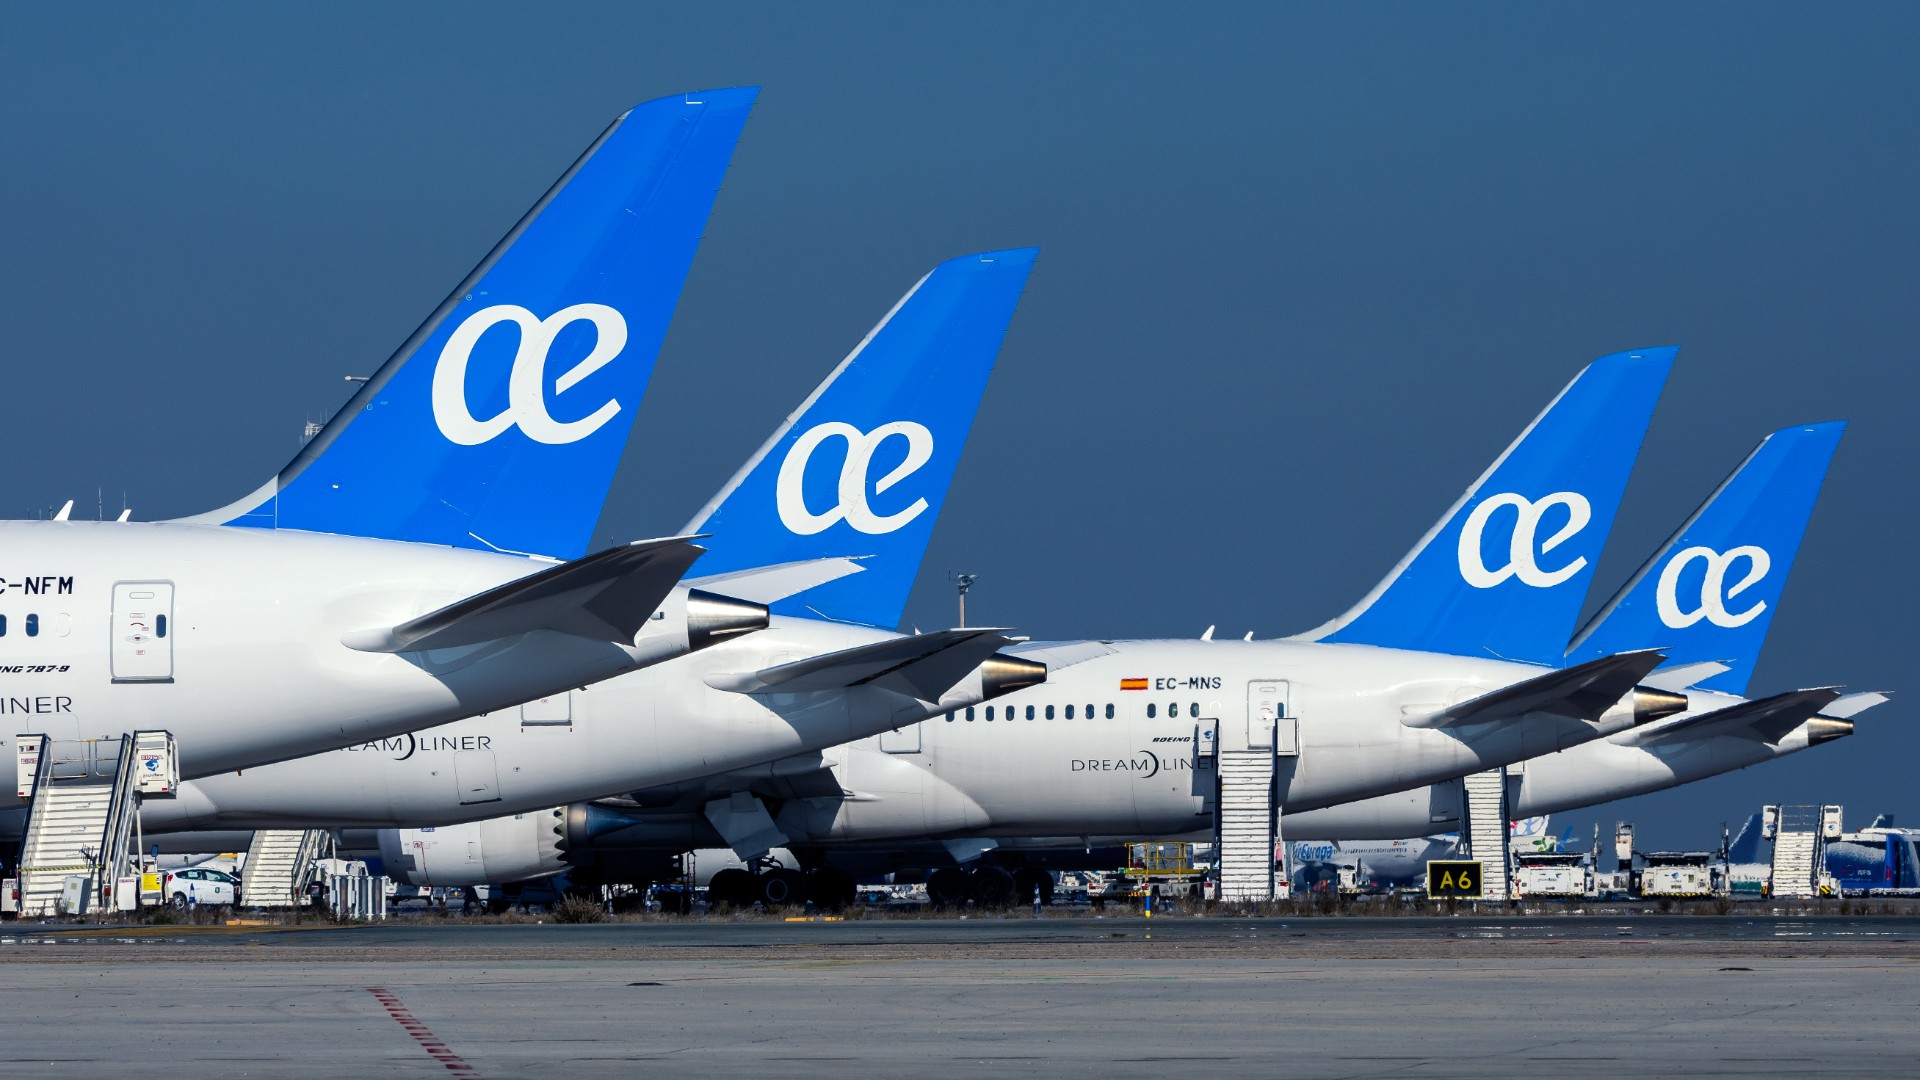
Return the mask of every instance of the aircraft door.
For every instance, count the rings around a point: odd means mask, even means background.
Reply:
[[[115,683],[155,682],[168,683],[173,681],[172,644],[174,633],[172,614],[173,586],[171,582],[115,582],[113,590],[111,665],[111,681]]]
[[[454,772],[461,805],[496,801],[500,799],[495,758],[492,750],[464,750],[455,752],[453,756]]]
[[[1245,730],[1245,749],[1272,749],[1277,756],[1294,756],[1298,754],[1297,721],[1288,715],[1287,705],[1288,685],[1285,680],[1258,680],[1249,683]]]

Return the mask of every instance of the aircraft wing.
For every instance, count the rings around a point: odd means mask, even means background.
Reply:
[[[749,672],[707,675],[706,682],[716,689],[744,694],[828,691],[864,685],[877,685],[929,701],[938,701],[944,693],[999,650],[1015,643],[1002,628],[966,628],[899,637]]]
[[[358,651],[396,653],[471,645],[544,629],[589,639],[629,643],[703,551],[689,536],[636,542],[556,565],[391,627],[351,632],[341,642]]]
[[[1117,652],[1109,643],[1095,640],[1081,641],[1033,641],[1021,643],[1007,650],[1012,655],[1045,663],[1050,671],[1058,671],[1066,667]]]
[[[1402,719],[1408,727],[1437,728],[1517,720],[1532,713],[1546,712],[1593,722],[1640,684],[1666,657],[1656,649],[1611,655],[1545,674],[1495,690],[1440,711]]]
[[[1731,664],[1715,661],[1704,661],[1663,668],[1652,673],[1643,681],[1645,685],[1675,692],[1683,692],[1713,677],[1731,669]]]
[[[1722,736],[1743,737],[1769,743],[1777,742],[1842,696],[1839,688],[1825,687],[1791,691],[1706,712],[1654,728],[1634,730],[1626,741],[1643,746]]]
[[[1821,710],[1820,715],[1841,719],[1849,719],[1861,712],[1885,703],[1890,700],[1890,695],[1884,692],[1861,692],[1843,696]]]
[[[756,603],[768,604],[862,571],[857,557],[836,557],[795,561],[710,575],[687,581],[689,586]]]

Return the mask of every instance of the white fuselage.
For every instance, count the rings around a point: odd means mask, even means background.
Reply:
[[[391,626],[552,565],[522,557],[321,534],[168,523],[0,521],[0,546],[10,553],[0,590],[0,751],[10,758],[13,735],[40,732],[57,739],[112,738],[136,729],[167,729],[177,738],[183,777],[203,776],[382,738],[505,707],[630,670],[648,658],[644,650],[542,631],[467,649],[400,655],[357,651],[342,644],[344,634]]]
[[[1147,692],[1159,706],[1150,720],[1142,703],[1106,721],[1097,701],[1095,721],[1065,719],[1063,693],[1069,692],[1077,666],[1055,674],[1049,683],[1002,699],[1018,709],[1014,721],[942,717],[921,725],[917,733],[884,735],[823,754],[839,795],[790,792],[777,819],[793,845],[886,844],[915,840],[991,839],[1008,848],[1077,847],[1149,839],[1211,839],[1216,773],[1198,749],[1193,722],[1167,716],[1168,693]],[[1632,730],[1524,761],[1511,771],[1517,782],[1512,811],[1516,818],[1549,814],[1676,785],[1783,756],[1808,745],[1804,728],[1770,746],[1752,739],[1724,736],[1641,747]],[[1299,757],[1281,771],[1282,835],[1286,841],[1366,841],[1421,837],[1457,826],[1463,795],[1457,778],[1388,794],[1329,804],[1323,750],[1334,767],[1352,768],[1369,744],[1357,734],[1367,724],[1318,723],[1303,714],[1299,726]],[[718,846],[718,839],[695,814],[675,813],[664,797],[659,810],[615,808],[597,817],[601,835],[575,838],[622,846]],[[1664,723],[1735,704],[1737,697],[1693,691],[1694,710]],[[1028,702],[1036,704],[1036,721],[1024,720]],[[1054,720],[1046,720],[1046,703],[1055,704]]]
[[[940,706],[872,685],[804,693],[749,694],[713,689],[706,678],[749,671],[898,637],[883,631],[813,620],[774,617],[770,628],[595,685],[429,730],[422,728],[321,754],[185,783],[176,798],[144,805],[142,823],[148,833],[194,828],[434,826],[529,810],[738,769],[864,737],[936,714]],[[980,700],[978,672],[949,690],[948,704]]]
[[[795,621],[571,695],[568,725],[534,726],[517,710],[187,785],[173,808],[155,804],[143,818],[149,832],[181,827],[434,826],[526,812],[707,777],[907,725],[846,752],[875,754],[840,786],[859,795],[809,804],[812,817],[873,817],[879,835],[910,835],[980,826],[1013,835],[1070,819],[1103,823],[1114,833],[1185,832],[1211,820],[1212,774],[1195,771],[1200,741],[1245,742],[1250,726],[1279,724],[1297,753],[1285,759],[1280,783],[1288,809],[1319,806],[1425,784],[1573,745],[1631,722],[1631,703],[1613,710],[1600,726],[1547,713],[1480,731],[1412,728],[1402,721],[1543,673],[1539,667],[1471,658],[1289,641],[1241,642],[1148,641],[1110,643],[1105,655],[1054,670],[1044,684],[969,710],[960,707],[913,727],[928,711],[896,696],[862,707],[850,694],[845,717],[802,725],[799,699],[712,691],[703,678],[856,643],[874,632]],[[498,782],[485,799],[463,798],[454,763],[462,753],[489,755],[468,764],[497,768]],[[923,787],[992,794],[985,818],[963,806],[946,822],[940,798],[917,793]],[[921,748],[913,753],[882,753],[907,742]],[[918,806],[895,822],[893,806]],[[1140,678],[1146,690],[1122,690]]]

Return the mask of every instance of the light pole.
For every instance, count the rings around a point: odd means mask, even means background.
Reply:
[[[966,597],[971,587],[977,579],[977,574],[951,574],[951,579],[957,584],[958,602],[959,628],[965,628],[967,624],[966,619]]]

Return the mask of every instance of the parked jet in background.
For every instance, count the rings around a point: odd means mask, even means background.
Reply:
[[[1510,777],[1512,813],[1527,815],[1556,813],[1659,790],[1767,761],[1852,734],[1854,715],[1887,700],[1881,693],[1844,695],[1836,688],[1803,688],[1752,700],[1743,697],[1844,424],[1836,422],[1784,429],[1768,437],[1592,620],[1570,648],[1571,661],[1640,643],[1660,643],[1676,666],[1648,677],[1652,683],[1687,692],[1693,704],[1685,714],[1573,749],[1529,760]],[[1388,839],[1452,825],[1457,819],[1461,796],[1456,785],[1437,785],[1320,810],[1288,820],[1293,835]]]
[[[948,841],[962,862],[1009,838],[1070,834],[1175,835],[1212,827],[1215,753],[1224,727],[1236,724],[1240,738],[1278,720],[1284,750],[1298,752],[1278,780],[1288,813],[1434,777],[1453,777],[1627,728],[1683,706],[1680,695],[1635,688],[1660,655],[1643,651],[1563,671],[1460,655],[1298,641],[1224,642],[1045,642],[1013,650],[1050,666],[1049,685],[858,744],[691,783],[636,792],[624,806],[593,806],[437,831],[434,840],[513,852],[526,874],[551,873],[604,840],[612,848],[672,852],[724,843],[747,857],[783,843],[793,848]],[[1672,355],[1671,349],[1606,357],[1585,371],[1500,459],[1369,602],[1396,626],[1415,622],[1398,607],[1441,603],[1473,620],[1484,606],[1568,636],[1581,598],[1560,593],[1596,558]],[[702,809],[719,800],[760,809],[758,830],[727,833]],[[1453,591],[1444,593],[1427,569],[1443,546],[1461,566]],[[1492,584],[1464,575],[1503,559],[1507,572]],[[421,838],[403,831],[382,842],[398,852]],[[565,817],[565,836],[553,835],[553,814]],[[836,879],[821,887],[829,894],[848,885]]]
[[[774,615],[770,629],[693,657],[523,706],[333,752],[189,782],[175,800],[143,809],[143,829],[439,825],[545,809],[559,803],[758,765],[799,752],[817,750],[956,708],[970,707],[1044,678],[1043,664],[994,654],[1013,641],[989,627],[907,636],[848,622]],[[868,624],[891,623],[919,565],[1014,309],[1038,253],[1028,248],[949,259],[921,280],[754,455],[688,529],[713,531],[720,572],[690,584],[771,603],[831,581],[837,615]],[[760,828],[758,805],[735,809],[724,798],[704,813],[731,828]],[[451,854],[466,874],[469,848],[423,842],[415,853],[422,868]],[[497,846],[471,851],[493,874]],[[520,819],[536,830],[550,824],[540,814]]]
[[[214,513],[168,523],[49,521],[0,523],[0,536],[24,578],[9,582],[0,605],[0,656],[15,668],[0,710],[9,714],[0,751],[17,731],[73,740],[162,727],[177,736],[182,774],[197,777],[406,732],[595,682],[766,625],[764,607],[695,593],[676,583],[700,551],[682,537],[583,556],[717,190],[757,91],[737,88],[644,103],[616,121],[287,468],[250,497]]]

